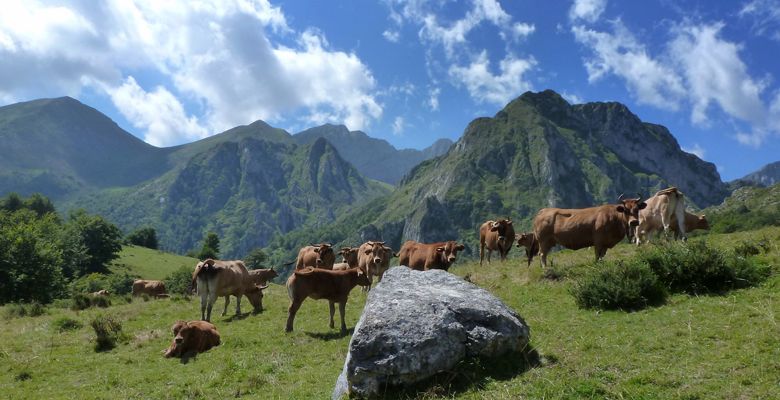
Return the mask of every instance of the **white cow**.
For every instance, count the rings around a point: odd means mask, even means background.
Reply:
[[[637,245],[643,242],[648,242],[655,232],[663,230],[667,234],[672,232],[672,225],[676,226],[676,230],[683,239],[685,239],[685,199],[683,193],[679,191],[676,187],[671,187],[657,192],[655,195],[646,200],[647,207],[641,210],[639,214],[639,224],[636,229],[635,240]]]

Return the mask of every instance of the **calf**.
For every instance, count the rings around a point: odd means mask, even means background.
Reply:
[[[296,262],[296,269],[302,269],[309,266],[317,268],[332,269],[335,262],[335,254],[331,244],[324,243],[320,244],[306,246],[300,249]]]
[[[453,241],[425,244],[410,240],[404,243],[399,252],[399,264],[420,271],[432,269],[439,269],[448,270],[457,257],[457,252],[465,249],[464,244],[459,244]]]
[[[203,321],[177,321],[172,328],[174,339],[169,348],[163,352],[166,358],[173,357],[188,357],[208,350],[220,344],[220,336],[213,324]]]
[[[490,263],[491,252],[495,250],[498,251],[501,261],[505,261],[506,257],[512,246],[512,241],[515,237],[515,233],[510,219],[503,219],[496,221],[489,220],[482,224],[479,229],[480,239],[480,266],[482,266],[485,250],[487,247],[487,261]]]
[[[288,317],[286,327],[286,332],[292,332],[295,315],[303,302],[308,297],[315,299],[325,299],[329,300],[330,322],[330,328],[334,328],[334,316],[335,310],[334,303],[338,303],[341,320],[341,332],[346,333],[345,312],[345,306],[350,292],[356,285],[367,286],[371,283],[362,269],[356,268],[340,271],[334,271],[309,267],[302,270],[297,270],[287,279],[287,290],[291,302],[288,311]]]
[[[366,271],[369,280],[372,284],[375,275],[380,283],[384,273],[389,267],[389,262],[393,255],[392,248],[385,246],[385,242],[379,242],[369,241],[359,246],[358,257],[358,267]]]
[[[145,294],[155,297],[158,295],[165,294],[166,292],[165,286],[162,281],[152,280],[144,280],[138,279],[133,282],[132,289],[132,296],[139,296]]]
[[[517,247],[524,247],[528,265],[529,268],[533,257],[539,253],[539,244],[535,237],[534,233],[528,233],[516,234],[515,237]]]
[[[256,312],[262,311],[262,291],[268,287],[257,285],[242,261],[221,261],[209,259],[197,264],[193,276],[193,281],[197,283],[197,292],[201,299],[201,320],[210,321],[212,309],[217,297],[225,296],[225,306],[222,316],[226,315],[229,302],[229,295],[236,296],[236,316],[241,314],[240,307],[241,297],[246,295]]]
[[[706,230],[710,229],[709,223],[704,214],[698,215],[685,211],[684,220],[685,232],[691,232],[698,229]],[[671,225],[670,228],[674,233],[677,239],[679,235],[679,230],[675,225]]]
[[[265,285],[271,280],[278,277],[278,273],[272,268],[267,269],[261,269],[249,270],[248,272],[254,283],[261,285]]]

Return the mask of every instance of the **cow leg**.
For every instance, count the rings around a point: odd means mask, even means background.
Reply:
[[[480,247],[480,266],[484,265],[483,264],[484,255],[485,247],[485,243],[483,242],[481,242]]]
[[[227,314],[227,310],[230,302],[230,295],[228,295],[223,297],[225,297],[224,311],[223,309],[221,316],[225,316]]]
[[[296,314],[302,303],[302,301],[298,301],[292,300],[290,305],[288,309],[288,317],[285,330],[287,332],[293,332],[293,324]]]
[[[216,290],[209,290],[208,298],[207,313],[207,317],[206,321],[210,321],[213,305],[215,304],[217,297]],[[209,287],[211,288],[209,289],[215,289],[213,288]]]
[[[236,315],[239,316],[241,315],[240,302],[241,304],[242,295],[238,294],[240,295],[236,295]]]
[[[205,290],[200,293],[201,305],[201,320],[208,321],[209,321],[206,317],[206,309],[208,302],[208,295]]]
[[[341,333],[345,334],[347,331],[345,320],[345,309],[346,299],[344,302],[340,302],[339,305],[339,310],[341,321]]]
[[[335,305],[333,301],[329,301],[329,317],[330,317],[329,322],[329,326],[332,330],[335,326],[334,325],[334,323]]]

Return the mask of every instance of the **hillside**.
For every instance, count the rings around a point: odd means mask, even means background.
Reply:
[[[528,270],[513,251],[508,263],[479,267],[478,263],[458,261],[452,271],[497,295],[524,318],[531,328],[531,346],[539,353],[542,363],[523,372],[517,360],[502,363],[466,362],[458,374],[448,374],[421,391],[408,394],[410,398],[500,399],[531,398],[560,399],[584,398],[671,399],[780,399],[776,372],[780,358],[780,342],[775,315],[780,315],[780,300],[776,292],[780,281],[776,266],[780,264],[780,227],[758,231],[726,235],[709,235],[706,240],[727,250],[742,241],[770,238],[769,252],[759,256],[760,261],[775,266],[775,275],[758,287],[733,291],[726,296],[673,295],[665,305],[634,312],[581,310],[568,292],[573,282],[543,280],[537,262]],[[234,318],[232,305],[226,317],[214,317],[223,344],[185,363],[162,357],[161,353],[171,342],[170,326],[178,319],[195,319],[200,315],[197,298],[125,302],[115,297],[111,308],[79,311],[51,307],[45,316],[6,319],[0,335],[4,373],[0,374],[0,389],[7,398],[228,398],[328,398],[342,367],[350,337],[328,327],[326,302],[308,299],[299,311],[294,333],[283,333],[289,299],[283,286],[273,285],[265,292],[264,313]],[[89,321],[100,313],[118,317],[129,340],[108,352],[94,353]],[[556,266],[574,266],[592,259],[591,251],[562,251],[553,255]],[[366,296],[355,289],[346,307],[347,327],[355,327]],[[635,254],[636,246],[621,244],[606,255],[609,261]],[[53,324],[64,317],[81,322],[81,328],[58,332]],[[220,311],[224,301],[219,299],[215,308]]]
[[[166,163],[167,150],[154,147],[123,130],[105,115],[69,97],[43,99],[0,107],[0,150],[4,156],[0,160],[0,194],[15,191],[25,195],[37,191],[57,200],[78,191],[119,186],[131,186],[160,174],[167,168]]]
[[[193,258],[137,246],[124,246],[119,254],[119,258],[113,261],[110,268],[113,273],[117,273],[126,272],[133,276],[138,276],[143,279],[162,280],[168,276],[177,269],[183,266],[194,268],[199,260]]]
[[[683,151],[665,127],[641,121],[620,103],[593,103],[570,105],[558,93],[548,90],[540,93],[527,92],[513,101],[491,118],[478,118],[470,123],[462,136],[445,155],[422,163],[409,173],[390,196],[354,211],[336,222],[333,227],[310,233],[310,237],[325,237],[344,246],[381,238],[397,249],[405,239],[427,242],[457,239],[464,240],[471,253],[475,252],[477,227],[485,220],[507,215],[516,221],[516,230],[530,229],[530,223],[537,210],[544,207],[574,208],[614,202],[622,192],[631,197],[639,193],[646,197],[667,186],[676,186],[682,189],[695,206],[703,207],[720,203],[728,192],[714,165]],[[278,239],[274,245],[293,248],[296,241],[307,240],[300,236],[292,235]]]
[[[421,162],[441,155],[447,152],[452,143],[450,139],[439,139],[430,146],[422,150],[410,149],[397,149],[384,140],[372,138],[360,131],[349,131],[345,126],[328,124],[317,127],[311,128],[296,134],[292,137],[300,144],[310,143],[318,138],[325,138],[334,145],[340,154],[360,171],[365,176],[383,182],[395,185],[415,166]]]

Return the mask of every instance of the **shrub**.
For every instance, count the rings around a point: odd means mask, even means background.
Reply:
[[[144,227],[136,230],[127,235],[126,240],[129,243],[138,246],[140,246],[152,249],[158,249],[158,241],[157,237],[156,232],[153,228],[149,227]]]
[[[166,290],[169,294],[186,294],[190,293],[190,289],[192,282],[192,277],[193,267],[182,266],[174,271],[164,279]]]
[[[10,303],[5,306],[3,311],[3,315],[5,319],[9,319],[23,317],[27,315],[27,311],[23,304],[17,303]]]
[[[121,273],[116,273],[108,275],[107,280],[107,284],[109,292],[113,295],[124,295],[132,293],[132,285],[136,277],[129,275],[126,271]]]
[[[36,301],[34,301],[26,306],[27,310],[27,315],[31,317],[34,317],[42,315],[46,313],[46,308],[40,303]]]
[[[60,332],[68,331],[73,330],[77,330],[83,327],[83,324],[77,320],[67,317],[62,317],[57,319],[52,322],[52,326],[55,331]]]
[[[96,352],[105,351],[115,348],[118,342],[126,340],[126,336],[122,333],[122,325],[120,321],[114,317],[109,315],[98,315],[90,323],[96,335],[96,339],[94,348]]]
[[[725,254],[717,249],[710,247],[703,241],[697,241],[688,243],[678,242],[661,244],[639,254],[639,258],[648,264],[662,282],[673,292],[683,292],[691,294],[698,294],[722,292],[732,287],[735,280],[734,269],[729,267]]]
[[[766,280],[771,275],[772,269],[769,265],[761,264],[750,258],[742,257],[735,255],[730,258],[730,263],[734,270],[735,279],[734,286],[736,288],[742,288],[754,286]]]
[[[70,284],[71,292],[75,294],[78,293],[86,294],[91,293],[108,288],[108,277],[106,274],[98,273],[91,273],[75,280]]]
[[[662,304],[666,300],[667,293],[663,285],[658,279],[649,266],[636,260],[609,262],[598,262],[592,265],[592,269],[581,277],[571,289],[577,303],[582,308],[636,310],[649,306]]]
[[[91,298],[91,305],[94,306],[102,308],[106,308],[110,306],[111,302],[109,298],[105,296],[97,296]]]
[[[745,240],[738,244],[734,249],[735,254],[743,257],[747,257],[760,254],[769,252],[770,248],[769,241],[765,237],[760,240],[756,241],[751,241]]]
[[[72,296],[71,301],[71,310],[83,310],[88,308],[92,306],[91,298],[89,295],[82,293],[77,293]]]

